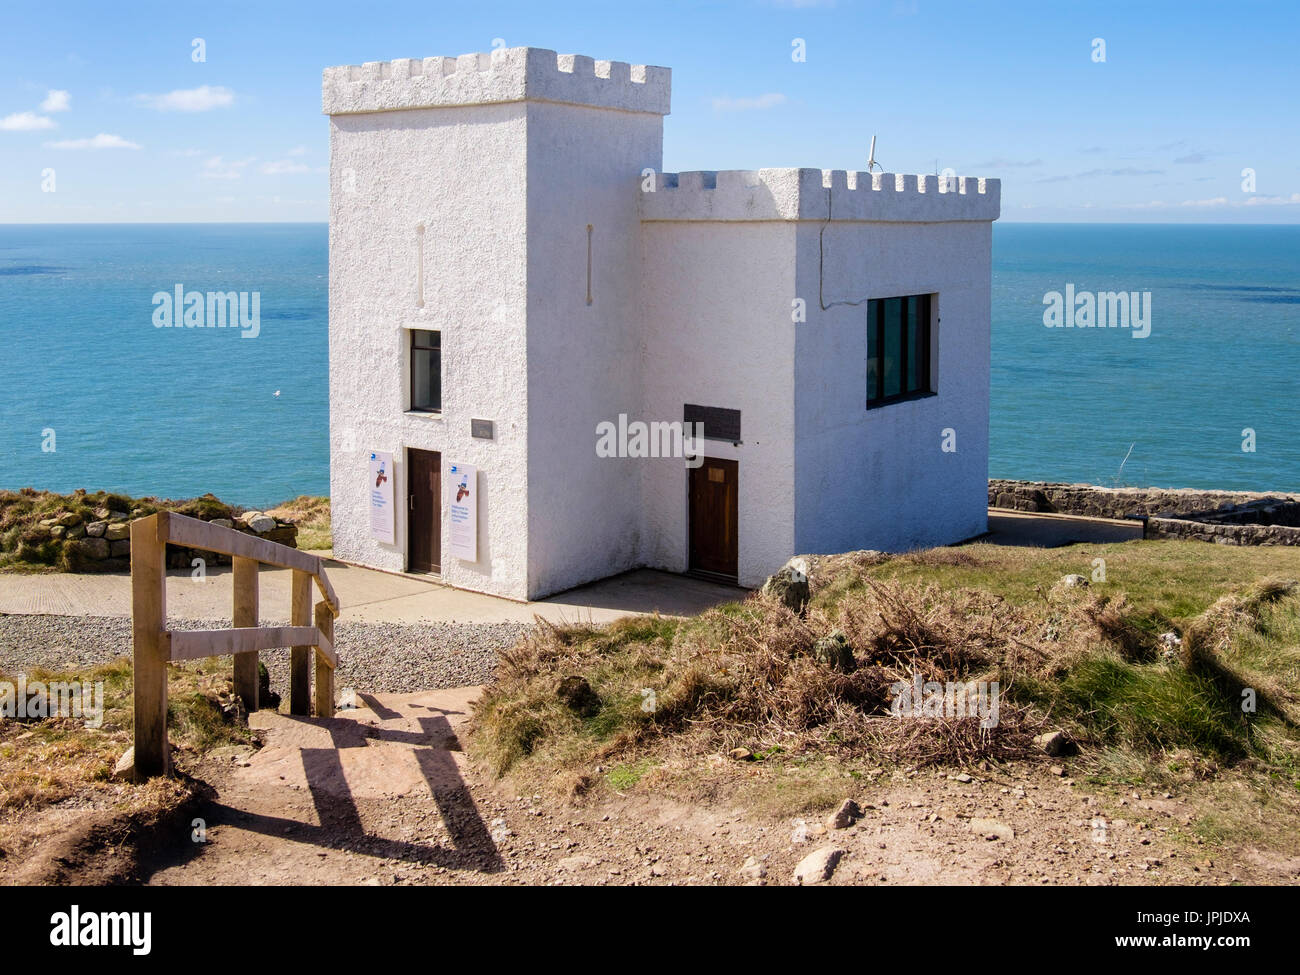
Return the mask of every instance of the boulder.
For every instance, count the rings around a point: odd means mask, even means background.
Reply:
[[[272,531],[276,528],[276,522],[273,518],[260,511],[249,511],[239,515],[239,521],[252,532],[259,534]]]
[[[850,798],[846,798],[828,819],[826,824],[829,829],[844,829],[853,825],[862,815],[859,805]]]
[[[89,523],[86,527],[86,531],[87,535],[97,538],[101,537],[105,534],[108,524],[107,520],[99,520]]]
[[[121,539],[110,542],[110,556],[114,558],[122,558],[129,557],[130,553],[130,543],[129,539]]]
[[[65,513],[58,516],[57,523],[65,528],[69,528],[82,523],[83,519],[81,515],[74,513]]]
[[[826,882],[830,879],[846,851],[839,847],[827,846],[814,851],[800,861],[793,873],[792,878],[795,883],[801,885],[814,885]]]
[[[1034,744],[1050,756],[1059,756],[1067,753],[1070,747],[1070,743],[1066,734],[1058,729],[1035,736]]]
[[[112,781],[131,781],[134,777],[134,746],[132,745],[125,751],[116,764],[111,776]]]
[[[232,520],[227,518],[219,518],[210,520],[210,524],[217,527],[226,528],[233,528],[234,524]]]
[[[104,537],[111,542],[129,539],[130,531],[130,527],[127,522],[113,522],[107,525],[104,532]]]
[[[820,638],[814,643],[811,653],[818,662],[843,673],[851,673],[856,667],[853,653],[846,636],[842,631],[836,630],[827,636]]]
[[[1075,574],[1070,574],[1062,577],[1058,583],[1065,588],[1085,588],[1089,586],[1089,582],[1087,578],[1081,575]]]
[[[792,611],[801,615],[805,613],[810,596],[810,589],[807,564],[804,559],[797,557],[791,559],[774,574],[767,579],[761,588],[761,595],[781,603]]]
[[[76,543],[80,553],[91,559],[100,560],[108,558],[110,554],[110,543],[103,538],[97,537],[89,537]]]

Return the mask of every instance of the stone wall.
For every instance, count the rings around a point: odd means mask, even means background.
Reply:
[[[57,564],[73,572],[124,571],[130,568],[130,525],[132,518],[125,512],[101,508],[94,511],[94,521],[75,513],[65,513],[39,522],[37,533],[47,535],[48,539],[61,544],[62,552]],[[210,519],[212,524],[234,528],[242,532],[296,548],[297,527],[291,523],[281,522],[259,511],[248,511],[234,519]],[[168,545],[167,564],[169,568],[190,568],[195,558],[202,558],[209,566],[230,564],[230,557],[203,550],[191,550]]]
[[[1145,538],[1186,538],[1222,544],[1255,545],[1300,545],[1300,495],[1276,493],[1210,491],[1193,489],[1111,488],[1091,485],[990,479],[988,496],[990,508],[1123,519],[1136,518],[1145,522]]]

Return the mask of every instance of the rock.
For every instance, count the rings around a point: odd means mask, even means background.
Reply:
[[[111,776],[112,781],[133,781],[135,771],[134,760],[134,746],[132,745],[125,751],[116,764]]]
[[[129,539],[130,529],[129,524],[122,522],[115,522],[107,525],[103,534],[106,539],[110,541],[116,541]]]
[[[801,615],[805,612],[810,596],[807,564],[804,559],[797,557],[791,559],[780,569],[766,580],[761,589],[761,595],[772,599],[784,605],[792,611]]]
[[[748,761],[753,760],[754,756],[751,750],[739,747],[731,750],[728,754],[731,759],[741,761]]]
[[[1006,841],[1014,839],[1015,833],[1011,827],[997,820],[982,818],[972,818],[969,823],[971,830],[986,839]]]
[[[801,860],[794,870],[792,878],[795,883],[801,885],[814,885],[826,882],[830,879],[846,851],[839,847],[827,846],[814,851]]]
[[[1051,756],[1059,756],[1066,753],[1070,745],[1069,739],[1062,731],[1056,730],[1039,735],[1034,738],[1035,745]]]
[[[857,666],[846,636],[842,631],[836,630],[827,636],[818,639],[813,645],[812,656],[819,662],[835,670],[845,673],[851,673]]]
[[[110,511],[108,515],[108,520],[111,522],[127,521],[129,516],[125,512],[117,511]]]
[[[973,781],[972,777],[966,773],[961,773],[955,776],[955,781],[965,784],[969,784]]]
[[[561,678],[556,692],[561,701],[578,715],[584,717],[591,717],[599,712],[601,705],[600,697],[594,692],[586,678],[574,675]]]
[[[210,520],[210,524],[217,527],[226,528],[233,528],[234,524],[231,519],[223,518],[219,518]]]
[[[1060,777],[1064,777],[1065,773],[1064,767],[1059,765],[1053,765],[1050,769],[1051,774]]]
[[[98,538],[104,535],[108,524],[107,520],[99,520],[86,525],[86,531],[89,536]]]
[[[261,511],[250,511],[239,515],[239,521],[250,530],[258,534],[274,530],[276,526],[275,520]]]
[[[766,877],[767,873],[766,867],[760,860],[753,856],[749,856],[737,872],[743,878],[753,881],[760,880]]]
[[[1075,574],[1070,574],[1062,577],[1058,583],[1065,588],[1085,588],[1089,586],[1089,582],[1087,578],[1081,575]]]
[[[584,869],[589,869],[596,866],[597,862],[594,858],[583,855],[576,855],[559,860],[556,868],[563,872],[574,873]]]
[[[76,540],[85,537],[87,533],[86,526],[79,524],[67,529],[66,538],[70,540]]]
[[[854,822],[862,816],[862,812],[858,804],[852,798],[846,798],[828,818],[826,824],[829,829],[843,829],[852,826]]]
[[[110,542],[110,555],[114,558],[126,557],[130,555],[130,543],[129,539],[123,539]]]
[[[51,538],[58,539],[62,539],[65,535],[67,530],[65,527],[56,524],[49,529]]]
[[[94,510],[93,514],[96,519],[106,521],[110,518],[111,512],[107,507],[99,507]]]
[[[110,545],[104,538],[96,537],[88,537],[77,542],[80,553],[91,559],[98,560],[108,559],[110,552]]]
[[[65,513],[58,516],[57,520],[57,524],[65,528],[69,528],[81,524],[83,520],[81,515],[74,513]]]

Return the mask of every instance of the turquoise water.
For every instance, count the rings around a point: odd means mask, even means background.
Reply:
[[[302,493],[328,492],[327,305],[327,230],[323,224],[291,225],[0,225],[0,338],[4,380],[0,384],[0,488],[99,489],[179,497],[210,490],[229,501],[261,506]],[[997,224],[994,230],[991,476],[1148,485],[1300,491],[1300,414],[1296,402],[1300,366],[1300,227],[1267,227]],[[1152,334],[1139,340],[1123,329],[1047,329],[1042,323],[1044,294],[1071,284],[1081,291],[1151,291]],[[253,340],[230,328],[155,329],[153,295],[180,285],[194,290],[259,292],[261,333]],[[1256,452],[1242,452],[1242,429],[1255,430]],[[54,452],[42,451],[46,428],[55,430]]]

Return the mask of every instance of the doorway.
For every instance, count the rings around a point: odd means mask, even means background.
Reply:
[[[441,556],[441,453],[415,449],[408,449],[408,572],[439,573]]]
[[[690,469],[688,490],[689,498],[689,570],[693,573],[734,583],[737,579],[738,561],[738,461],[705,457],[700,467]]]

